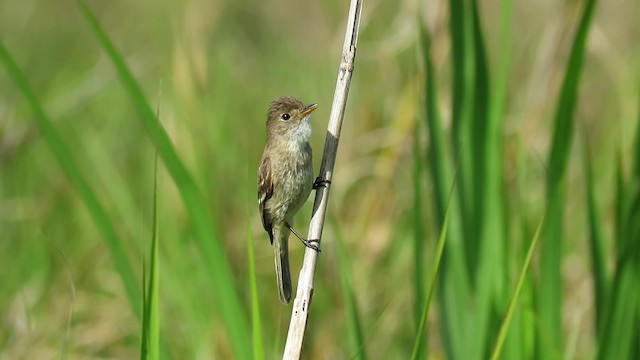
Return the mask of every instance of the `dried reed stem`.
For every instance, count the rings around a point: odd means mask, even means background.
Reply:
[[[324,179],[331,181],[334,167],[340,133],[346,105],[352,73],[353,73],[361,11],[363,0],[351,0],[345,39],[343,49],[329,122],[320,171],[320,176]],[[318,252],[307,247],[299,277],[297,291],[293,305],[292,314],[283,359],[300,359],[303,341],[314,288],[314,277]],[[308,239],[321,239],[329,195],[329,186],[319,188],[316,192],[312,218],[310,223]]]

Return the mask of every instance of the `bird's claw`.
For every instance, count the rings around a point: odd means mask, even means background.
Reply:
[[[304,238],[294,230],[292,226],[290,224],[286,223],[287,228],[307,247],[312,249],[318,252],[322,252],[321,251],[318,245],[320,241],[319,239],[314,239],[308,240]]]
[[[322,252],[317,244],[318,243],[320,242],[317,240],[302,240],[301,238],[302,243],[307,247],[318,252]]]
[[[319,176],[320,177],[317,177],[313,184],[313,189],[317,189],[321,187],[323,187],[328,188],[331,183],[331,181],[323,178]]]

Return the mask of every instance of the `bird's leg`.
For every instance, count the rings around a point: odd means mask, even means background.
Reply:
[[[331,183],[331,181],[318,176],[314,182],[313,185],[313,189],[317,190],[318,188],[323,187],[328,188]]]
[[[305,239],[294,230],[292,226],[287,223],[286,224],[287,228],[307,247],[312,249],[318,252],[321,252],[320,248],[315,244],[313,243],[319,243],[319,240],[309,240]]]

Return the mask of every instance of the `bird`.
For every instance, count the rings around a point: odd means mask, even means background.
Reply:
[[[280,301],[286,305],[291,301],[291,281],[288,252],[288,239],[291,232],[307,246],[319,252],[317,241],[304,239],[293,229],[294,217],[309,197],[311,190],[329,182],[318,178],[314,183],[313,176],[312,150],[309,142],[311,134],[310,114],[319,106],[315,103],[306,106],[299,100],[289,95],[274,100],[268,105],[266,128],[267,139],[258,170],[258,204],[263,226],[268,235],[273,246],[277,284]]]

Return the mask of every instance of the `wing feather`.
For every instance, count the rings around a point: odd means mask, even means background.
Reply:
[[[273,244],[273,234],[272,225],[266,204],[273,194],[274,184],[273,186],[270,158],[268,157],[264,157],[259,167],[258,176],[258,203],[264,229],[267,231],[270,237],[271,244]]]

